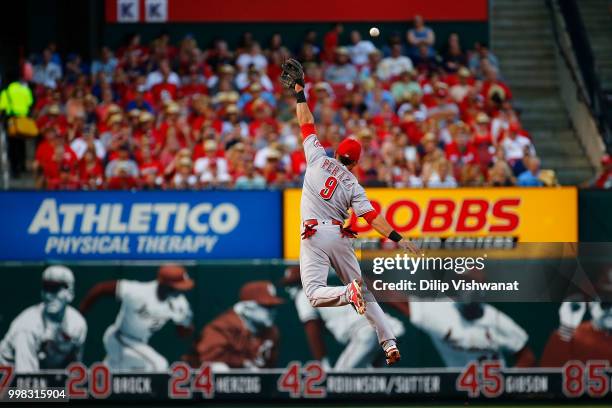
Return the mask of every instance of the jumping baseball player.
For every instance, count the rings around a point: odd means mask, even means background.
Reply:
[[[489,304],[473,302],[456,302],[448,300],[434,302],[428,301],[412,301],[405,303],[406,307],[404,313],[408,315],[412,324],[424,331],[429,335],[440,356],[447,367],[463,367],[471,361],[497,360],[505,364],[504,352],[514,355],[516,367],[529,367],[535,364],[535,356],[527,343],[529,335],[508,316]]]
[[[334,370],[347,370],[353,368],[364,368],[373,366],[377,361],[378,342],[376,333],[365,317],[357,314],[347,305],[340,307],[328,307],[316,308],[311,305],[300,284],[300,272],[298,267],[290,267],[285,271],[285,275],[281,282],[294,301],[298,316],[303,325],[310,348],[314,358],[322,362],[324,368],[331,368],[329,361],[323,336],[322,324],[329,331],[337,342],[345,346],[342,352],[338,357],[333,367]],[[403,324],[397,319],[389,315],[385,315],[396,337],[403,335],[405,330]]]
[[[99,298],[105,296],[114,296],[122,304],[115,321],[105,332],[103,340],[107,354],[105,362],[111,369],[151,372],[165,372],[168,368],[168,361],[148,344],[149,338],[170,320],[176,324],[180,336],[187,336],[192,332],[192,313],[188,302],[183,293],[192,289],[194,284],[183,267],[175,264],[164,264],[158,270],[157,280],[145,282],[126,280],[116,280],[99,283],[92,288],[80,305],[81,312],[86,313]]]
[[[35,373],[42,369],[55,369],[67,367],[70,363],[81,360],[87,329],[86,321],[76,309],[69,305],[74,298],[74,275],[66,266],[49,266],[44,271],[42,277],[41,303],[29,307],[20,313],[12,322],[4,338],[0,343],[0,365],[13,365],[17,373]]]
[[[546,367],[562,367],[567,361],[574,360],[585,362],[592,360],[612,361],[612,303],[608,302],[584,302],[569,302],[563,302],[559,310],[560,327],[551,334],[542,354],[539,366]],[[592,319],[588,321],[582,321],[588,307]]]
[[[359,314],[365,314],[371,325],[375,328],[379,342],[385,352],[387,364],[392,365],[401,358],[393,335],[382,310],[371,293],[362,287],[360,266],[352,247],[353,232],[343,228],[343,222],[348,216],[348,211],[351,207],[357,216],[364,217],[371,226],[382,235],[398,243],[400,248],[416,252],[416,247],[410,241],[403,239],[373,207],[356,178],[351,172],[358,162],[361,154],[361,144],[356,140],[348,137],[339,144],[334,158],[328,158],[316,135],[313,116],[306,102],[304,90],[304,74],[302,66],[293,58],[284,63],[280,81],[286,88],[295,90],[297,102],[296,112],[302,135],[307,164],[301,200],[302,239],[300,250],[300,265],[302,282],[306,296],[314,307],[340,306],[351,304]],[[327,275],[330,264],[345,286],[327,287]]]

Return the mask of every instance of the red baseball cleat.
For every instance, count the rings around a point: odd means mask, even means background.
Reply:
[[[361,287],[361,283],[356,278],[347,286],[347,297],[350,303],[358,314],[363,315],[366,310],[366,304],[364,300]]]
[[[385,350],[386,360],[387,365],[390,366],[394,364],[401,359],[401,356],[399,350],[396,346],[392,346]]]

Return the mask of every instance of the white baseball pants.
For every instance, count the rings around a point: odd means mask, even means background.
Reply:
[[[349,302],[346,296],[346,286],[327,286],[327,274],[331,265],[342,282],[347,285],[354,279],[361,279],[361,273],[358,261],[352,246],[352,239],[342,237],[340,227],[329,222],[320,222],[315,228],[317,232],[310,237],[301,241],[300,254],[300,273],[304,291],[310,302],[315,307],[346,306]],[[395,337],[386,320],[386,316],[371,293],[362,285],[364,299],[367,303],[365,316],[376,332],[380,344]]]

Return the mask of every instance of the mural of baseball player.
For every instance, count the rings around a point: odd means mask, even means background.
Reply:
[[[184,357],[193,365],[198,366],[204,362],[212,363],[213,370],[223,370],[229,368],[245,368],[254,369],[275,367],[278,355],[279,331],[274,322],[278,306],[284,303],[283,299],[277,296],[274,285],[268,281],[254,281],[245,284],[241,289],[239,295],[239,301],[231,308],[221,314],[203,328],[195,346],[195,351],[193,355]]]
[[[329,331],[338,343],[345,345],[344,349],[337,359],[333,367],[334,370],[347,370],[353,368],[364,368],[373,366],[379,356],[379,348],[378,339],[375,331],[364,316],[356,314],[350,306],[316,308],[312,306],[301,286],[299,266],[287,268],[281,283],[285,286],[287,291],[293,299],[300,320],[303,324],[309,346],[314,359],[321,361],[325,369],[331,369],[323,336],[323,326]],[[400,337],[405,331],[403,324],[397,319],[387,314],[388,323],[396,336]]]
[[[435,302],[412,300],[404,304],[404,313],[410,317],[411,323],[428,334],[443,361],[447,367],[463,367],[473,361],[498,360],[505,364],[504,352],[514,355],[516,367],[530,367],[535,365],[535,356],[528,344],[528,335],[521,327],[508,316],[491,305],[484,303],[473,302],[439,301]]]
[[[559,310],[559,328],[551,333],[540,360],[540,367],[561,367],[569,360],[579,360],[583,362],[590,360],[597,360],[612,361],[612,302],[576,302],[568,301],[562,303]],[[588,307],[592,320],[582,321]]]
[[[115,321],[105,332],[103,341],[107,355],[104,361],[112,370],[124,370],[148,372],[165,372],[168,368],[168,361],[148,344],[149,338],[169,321],[176,323],[179,335],[188,337],[192,332],[192,312],[184,293],[194,288],[194,282],[182,266],[174,264],[164,264],[159,268],[156,280],[145,282],[126,280],[116,280],[99,283],[91,289],[81,303],[80,308],[84,315],[99,298],[106,296],[113,296],[122,303]]]
[[[16,371],[22,373],[35,373],[42,369],[57,369],[67,367],[70,363],[81,360],[87,332],[87,323],[81,314],[69,304],[74,300],[74,276],[71,270],[64,266],[57,265],[46,268],[42,276],[42,288],[41,292],[42,302],[29,307],[23,311],[14,319],[0,344],[0,365],[13,365]]]

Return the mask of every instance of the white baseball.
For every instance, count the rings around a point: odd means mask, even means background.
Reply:
[[[380,33],[379,29],[375,27],[371,27],[369,31],[370,36],[374,37],[378,37]]]

